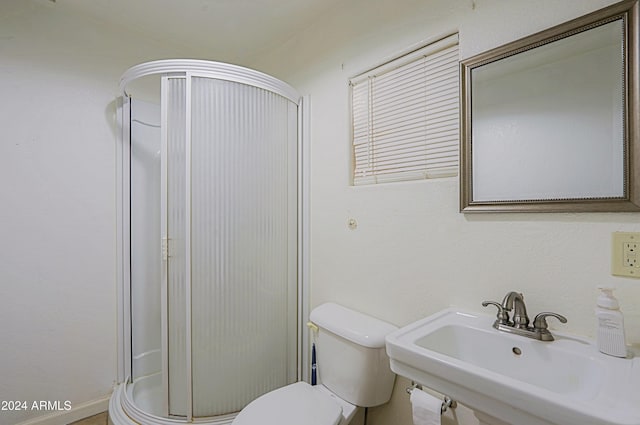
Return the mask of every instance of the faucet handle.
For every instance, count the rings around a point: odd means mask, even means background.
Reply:
[[[535,318],[533,323],[534,329],[539,330],[545,330],[549,327],[545,318],[549,316],[557,318],[561,323],[567,323],[567,319],[563,316],[559,314],[551,312],[542,312],[537,314]]]
[[[537,314],[534,320],[533,327],[534,325],[534,332],[539,335],[539,339],[543,341],[553,341],[554,337],[548,329],[548,325],[545,317],[551,316],[557,318],[560,322],[565,323],[567,322],[567,319],[563,316],[559,314],[551,312],[542,312]]]
[[[503,325],[512,325],[512,323],[509,319],[508,311],[499,303],[494,301],[485,301],[481,303],[485,307],[491,305],[495,306],[498,310],[496,323]]]

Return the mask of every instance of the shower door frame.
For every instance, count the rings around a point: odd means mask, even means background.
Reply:
[[[304,324],[308,318],[309,310],[309,242],[310,230],[309,226],[310,208],[309,196],[310,182],[309,164],[310,132],[310,101],[308,96],[299,96],[290,86],[262,73],[233,65],[205,61],[183,60],[164,60],[139,65],[128,70],[122,77],[120,86],[122,94],[117,103],[117,119],[119,126],[118,139],[116,144],[117,224],[117,292],[118,320],[118,350],[117,383],[126,385],[131,382],[132,370],[130,264],[130,230],[130,154],[131,140],[130,127],[131,99],[126,90],[127,83],[142,76],[157,74],[182,75],[189,81],[192,76],[227,80],[262,88],[280,95],[297,105],[297,147],[298,151],[297,164],[297,265],[297,375],[299,380],[309,381],[309,337]],[[187,404],[188,413],[185,421],[192,421],[192,401]],[[141,411],[141,419],[151,419]],[[190,384],[187,389],[191,394],[192,388]],[[187,400],[191,401],[192,397],[188,396]]]

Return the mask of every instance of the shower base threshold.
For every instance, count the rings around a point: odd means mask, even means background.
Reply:
[[[148,386],[141,391],[136,397],[136,403],[132,394],[132,389],[137,384],[130,384],[122,383],[116,387],[111,397],[109,404],[109,425],[175,425],[191,423],[201,425],[230,425],[237,414],[224,415],[207,418],[194,418],[192,422],[187,422],[187,420],[174,417],[168,418],[157,415],[153,413],[158,407],[153,396],[158,390],[152,386]]]

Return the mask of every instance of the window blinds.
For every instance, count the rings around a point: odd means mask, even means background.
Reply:
[[[455,34],[350,79],[352,108],[352,133],[354,168],[353,185],[367,184],[403,180],[412,180],[457,175],[458,168],[459,121],[458,36]]]

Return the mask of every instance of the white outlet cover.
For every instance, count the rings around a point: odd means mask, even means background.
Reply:
[[[640,278],[640,233],[628,232],[612,232],[611,263],[611,271],[612,275],[629,277]]]

